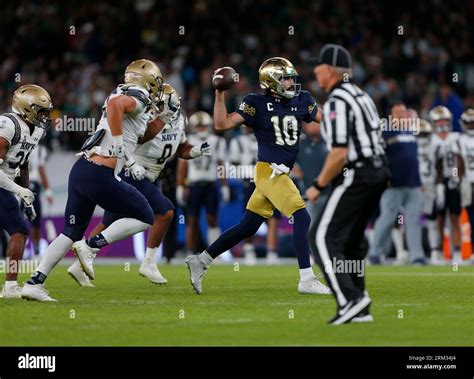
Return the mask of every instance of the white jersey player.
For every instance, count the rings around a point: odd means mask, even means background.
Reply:
[[[165,124],[159,133],[152,139],[138,146],[133,155],[128,161],[130,168],[121,174],[123,181],[137,189],[144,197],[152,208],[154,216],[154,222],[148,235],[147,246],[145,257],[138,272],[153,283],[164,284],[168,281],[162,276],[156,264],[157,251],[174,217],[174,206],[170,200],[164,196],[156,182],[167,161],[176,154],[183,159],[192,159],[211,154],[211,147],[205,142],[195,146],[188,144],[185,133],[185,119],[180,110],[180,100],[174,89],[165,83],[163,87],[164,96],[163,101],[163,109],[159,116]],[[120,219],[123,215],[106,211],[101,223],[91,232],[91,236],[98,235],[110,225]],[[78,263],[76,263],[67,270],[73,278],[82,286],[91,286],[90,282]],[[139,178],[136,174],[137,172],[143,173]]]
[[[227,148],[225,139],[209,132],[213,125],[213,119],[207,112],[197,112],[189,118],[189,124],[195,132],[188,137],[189,143],[193,145],[199,145],[207,140],[212,152],[212,156],[205,156],[189,162],[181,160],[178,162],[177,187],[176,196],[178,204],[182,206],[187,205],[187,210],[186,246],[189,251],[195,252],[199,230],[198,222],[201,210],[204,206],[207,215],[208,231],[208,244],[212,243],[219,237],[219,229],[217,224],[219,205],[219,187],[217,181],[219,174],[222,170]],[[230,191],[224,175],[220,176],[221,185],[220,189],[223,202],[228,202],[230,198]],[[185,201],[185,184],[187,188],[187,198]]]
[[[150,117],[149,110],[162,99],[163,81],[161,71],[154,62],[142,58],[127,66],[124,77],[125,85],[118,87],[115,93],[108,98],[98,130],[92,137],[88,139],[81,150],[86,153],[74,165],[70,172],[68,188],[68,199],[65,212],[64,231],[51,243],[43,257],[37,270],[22,288],[21,297],[29,299],[43,301],[54,301],[44,287],[44,283],[50,272],[72,247],[84,271],[91,280],[95,278],[92,262],[100,248],[109,244],[145,230],[155,222],[153,212],[147,201],[137,189],[121,180],[117,180],[116,173],[120,170],[126,155],[124,144],[133,138],[143,135]],[[116,221],[98,235],[86,240],[82,239],[97,205],[110,212],[121,214],[123,218]],[[155,125],[163,127],[161,121]],[[132,140],[131,147],[137,143]]]
[[[459,133],[452,132],[452,114],[445,106],[437,106],[430,111],[429,115],[433,124],[434,130],[437,135],[441,140],[440,157],[437,164],[438,174],[440,178],[436,188],[436,196],[438,217],[437,217],[440,236],[442,236],[444,232],[446,212],[449,214],[451,230],[452,240],[454,247],[453,258],[456,262],[460,259],[461,233],[459,218],[461,211],[460,186],[460,176],[463,170],[463,163],[459,151]],[[441,261],[435,257],[434,261]]]
[[[34,85],[24,85],[17,89],[13,94],[12,107],[13,113],[7,113],[0,116],[0,228],[6,231],[10,236],[7,252],[7,268],[5,285],[2,290],[2,298],[20,297],[21,289],[18,285],[17,280],[18,271],[11,268],[16,267],[22,258],[26,240],[29,233],[29,227],[25,219],[15,195],[19,197],[24,206],[25,214],[32,222],[35,218],[33,203],[35,196],[28,188],[28,161],[31,154],[37,147],[51,121],[48,114],[53,108],[51,98],[47,91],[41,87]],[[20,186],[13,181],[19,173]]]
[[[461,124],[465,134],[461,135],[459,142],[460,151],[464,164],[464,169],[463,178],[461,182],[461,194],[462,206],[466,208],[469,218],[471,234],[470,233],[471,243],[471,262],[474,262],[474,257],[472,249],[474,248],[474,203],[473,199],[474,189],[474,109],[471,108],[465,111],[461,116]]]

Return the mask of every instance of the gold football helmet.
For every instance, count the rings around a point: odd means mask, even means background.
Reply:
[[[432,126],[427,120],[423,119],[419,119],[419,132],[417,136],[419,144],[425,146],[429,144],[430,138],[434,131],[433,127]]]
[[[206,112],[202,111],[198,111],[193,114],[189,119],[189,123],[190,127],[194,129],[195,128],[199,126],[204,126],[208,127],[208,128],[213,126],[213,118]]]
[[[435,131],[438,133],[451,131],[452,127],[452,114],[448,108],[444,106],[440,105],[435,107],[429,112],[429,116],[431,120],[435,126]]]
[[[465,132],[470,135],[474,135],[474,109],[470,108],[463,112],[461,116],[460,121],[462,127]]]
[[[181,105],[181,99],[178,95],[176,91],[170,84],[164,83],[163,86],[163,95],[162,99],[159,103],[158,108],[160,113],[159,114],[160,119],[166,123],[168,123],[172,121],[176,118],[180,111]]]
[[[268,89],[277,94],[286,98],[291,98],[299,95],[301,84],[297,84],[296,80],[298,73],[292,63],[287,59],[280,57],[273,57],[263,62],[259,69],[259,81],[262,89]],[[291,89],[285,88],[282,80],[288,78],[292,78],[294,83]]]
[[[48,92],[43,88],[37,85],[29,84],[22,86],[15,90],[12,101],[12,110],[23,118],[28,122],[38,127],[47,128],[51,122],[51,118],[49,116],[50,111],[53,110],[53,106],[51,98]]]
[[[125,84],[134,84],[147,90],[155,101],[160,101],[163,93],[163,78],[160,68],[153,62],[146,59],[141,59],[133,62],[128,65],[125,71]]]

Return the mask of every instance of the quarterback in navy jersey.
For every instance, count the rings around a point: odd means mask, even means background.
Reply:
[[[202,292],[202,279],[212,260],[241,241],[255,234],[263,222],[272,216],[275,208],[288,217],[293,217],[294,246],[300,269],[300,278],[298,289],[300,293],[327,294],[331,291],[316,279],[311,267],[308,234],[310,219],[299,191],[288,175],[296,159],[299,149],[299,139],[303,122],[320,122],[320,117],[316,103],[308,91],[301,91],[301,85],[296,83],[298,74],[291,61],[280,57],[274,57],[263,62],[259,69],[259,80],[261,88],[266,91],[261,94],[249,94],[245,96],[238,110],[230,114],[227,113],[224,91],[216,90],[214,108],[215,129],[223,131],[238,127],[244,124],[253,128],[258,144],[258,161],[256,165],[254,177],[256,188],[249,200],[244,217],[240,223],[226,231],[205,251],[198,255],[191,255],[185,260],[191,275],[191,282],[198,295]]]

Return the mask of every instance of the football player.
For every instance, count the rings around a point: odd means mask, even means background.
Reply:
[[[303,122],[319,122],[321,118],[316,103],[309,92],[300,90],[301,85],[296,83],[298,73],[290,61],[280,57],[274,57],[263,62],[259,69],[259,80],[261,88],[266,91],[261,94],[249,94],[245,96],[238,110],[230,114],[227,113],[224,91],[216,90],[215,95],[214,112],[215,126],[217,130],[228,130],[244,124],[253,128],[258,144],[258,159],[254,176],[256,188],[250,199],[244,216],[240,223],[223,233],[216,242],[200,254],[187,257],[186,261],[194,289],[199,295],[202,291],[202,279],[211,262],[222,253],[241,241],[255,234],[262,223],[272,216],[275,208],[288,217],[292,217],[294,225],[293,230],[294,247],[297,255],[300,269],[300,278],[298,286],[299,293],[318,293],[329,294],[330,290],[315,278],[310,262],[310,251],[308,237],[310,217],[306,210],[305,203],[298,189],[288,175],[293,166],[299,150],[299,139]]]
[[[461,125],[465,133],[461,135],[459,139],[460,153],[464,162],[464,173],[461,183],[461,198],[462,206],[466,208],[468,214],[471,227],[471,249],[474,247],[474,204],[473,199],[474,173],[474,110],[472,108],[465,111],[461,116]],[[471,250],[471,262],[474,261],[474,257]]]
[[[243,133],[234,138],[230,142],[229,151],[230,161],[235,165],[240,165],[243,167],[252,167],[252,171],[257,161],[258,145],[256,138],[251,128],[243,126]],[[277,251],[278,245],[278,229],[281,219],[281,215],[279,211],[275,210],[273,216],[268,219],[267,244],[267,248],[266,263],[270,265],[278,264],[279,260]],[[244,242],[243,247],[245,264],[250,265],[257,265],[257,259],[254,245],[252,242],[254,237],[249,237]],[[243,192],[243,202],[246,206],[255,189],[255,184],[253,178],[242,178]]]
[[[207,141],[213,153],[191,161],[178,160],[176,198],[180,206],[186,206],[186,249],[192,253],[196,252],[197,241],[199,230],[199,219],[201,208],[205,207],[208,229],[208,245],[212,244],[219,236],[218,218],[219,204],[219,187],[217,181],[217,165],[222,165],[226,154],[226,140],[212,133],[213,119],[208,113],[200,111],[193,114],[189,119],[189,124],[193,133],[189,135],[189,143],[198,146]],[[220,181],[220,191],[223,202],[227,203],[230,198],[230,191],[224,176]]]
[[[454,252],[452,256],[453,261],[459,261],[461,256],[460,250],[461,242],[461,233],[459,217],[461,211],[460,186],[460,175],[463,171],[463,161],[459,153],[459,138],[460,134],[456,132],[452,132],[452,115],[448,108],[440,105],[435,107],[429,112],[429,116],[434,126],[435,131],[437,135],[441,140],[440,159],[438,159],[437,168],[440,172],[440,178],[436,188],[436,192],[438,217],[437,218],[441,238],[444,234],[444,230],[446,213],[449,214],[451,229],[452,240],[454,247]]]
[[[165,124],[164,128],[151,140],[138,146],[129,162],[130,166],[119,175],[123,180],[138,189],[145,197],[152,208],[155,216],[154,223],[149,231],[145,258],[140,266],[139,274],[149,279],[152,283],[163,284],[168,283],[158,269],[156,262],[157,250],[164,238],[174,216],[174,207],[171,201],[163,195],[159,187],[158,179],[167,161],[177,153],[181,159],[193,159],[211,154],[210,146],[205,141],[196,147],[188,143],[185,132],[186,118],[181,112],[180,98],[172,87],[165,83],[163,87],[163,109],[159,116]],[[68,268],[69,274],[82,286],[92,286],[89,278],[83,271],[78,261]],[[101,223],[91,232],[90,236],[96,236],[122,216],[106,211]]]
[[[442,263],[441,242],[440,232],[436,220],[437,216],[436,203],[436,183],[442,181],[439,170],[436,169],[436,165],[441,156],[441,148],[442,142],[434,132],[432,125],[426,120],[420,118],[420,125],[419,132],[417,136],[418,151],[419,169],[422,186],[423,196],[423,201],[422,210],[425,215],[428,233],[428,238],[431,254],[431,263],[436,265]]]
[[[81,157],[74,165],[70,172],[68,188],[68,199],[65,212],[65,224],[63,232],[51,243],[41,261],[37,270],[23,287],[21,293],[23,298],[41,301],[54,301],[43,285],[50,272],[64,256],[71,247],[79,260],[84,271],[92,280],[95,276],[92,261],[98,250],[102,247],[149,228],[154,222],[153,211],[145,198],[137,189],[116,176],[121,170],[126,160],[135,149],[138,141],[152,127],[147,126],[162,95],[163,81],[161,71],[155,63],[144,58],[131,63],[125,70],[125,84],[119,85],[105,101],[102,116],[95,134],[86,141],[82,149]],[[82,239],[97,204],[107,211],[120,214],[124,217],[114,222],[100,234],[86,241]],[[165,125],[161,122],[153,124],[157,131]]]
[[[29,233],[29,228],[15,195],[19,198],[24,208],[24,213],[31,222],[36,217],[33,205],[35,195],[28,188],[28,161],[31,154],[37,147],[51,122],[49,114],[53,107],[51,98],[47,91],[40,86],[28,84],[20,87],[14,93],[12,103],[12,113],[6,113],[0,116],[0,228],[5,230],[10,236],[7,251],[7,263],[6,280],[1,295],[5,298],[19,298],[21,290],[17,282],[19,263],[22,259],[26,240]],[[19,184],[15,183],[15,178],[19,170]]]
[[[36,215],[36,218],[31,222],[32,226],[31,231],[31,238],[33,246],[34,255],[38,257],[40,252],[39,247],[41,237],[40,233],[40,229],[42,217],[42,205],[40,199],[40,195],[43,190],[49,205],[53,203],[54,199],[52,191],[49,186],[49,182],[45,167],[47,152],[47,148],[43,145],[39,145],[37,149],[34,150],[30,156],[29,163],[29,179],[30,183],[29,187],[32,192],[35,193],[35,199],[33,203]]]

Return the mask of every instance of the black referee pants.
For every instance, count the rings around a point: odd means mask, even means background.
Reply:
[[[387,186],[389,175],[388,167],[376,168],[370,165],[359,168],[348,169],[342,174],[333,180],[330,192],[321,212],[310,230],[310,242],[316,261],[325,277],[326,281],[332,290],[339,307],[363,294],[365,287],[365,264],[364,259],[367,253],[367,246],[364,233],[368,220],[378,205],[382,194]]]

